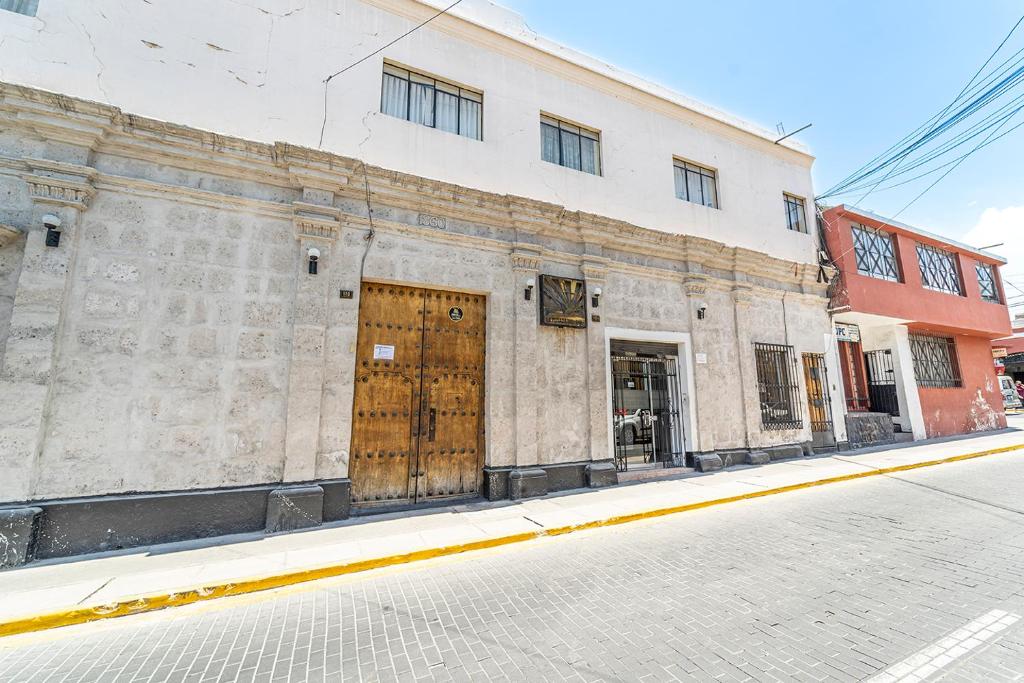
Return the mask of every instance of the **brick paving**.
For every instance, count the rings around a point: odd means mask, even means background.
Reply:
[[[248,598],[0,640],[0,681],[463,681],[864,680],[898,680],[900,662],[939,663],[927,680],[1018,681],[1024,668],[1024,620],[1002,616],[1024,614],[1024,456],[1009,454],[904,474],[802,491],[657,520],[578,534]],[[1006,626],[977,644],[969,640],[998,619]]]

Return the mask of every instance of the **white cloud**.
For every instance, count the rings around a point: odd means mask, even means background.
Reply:
[[[988,250],[1007,259],[1008,263],[1002,269],[1007,297],[1012,299],[1022,294],[1012,284],[1024,291],[1024,206],[1011,206],[1002,209],[988,208],[982,214],[978,222],[961,240],[967,244],[978,247],[1001,243],[1002,245]],[[1017,307],[1015,312],[1022,312],[1021,308]]]

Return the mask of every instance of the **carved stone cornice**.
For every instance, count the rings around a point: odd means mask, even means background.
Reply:
[[[752,304],[754,300],[753,289],[750,285],[736,285],[732,290],[732,294],[735,305],[739,308],[742,307],[746,307]]]
[[[0,224],[0,248],[6,246],[18,238],[22,234],[20,230],[12,226],[4,224]]]
[[[513,271],[524,272],[530,271],[535,272],[540,269],[541,261],[540,255],[534,252],[530,252],[517,250],[511,253],[510,257]]]
[[[83,210],[87,208],[90,200],[95,193],[95,188],[92,181],[97,171],[90,167],[42,159],[29,158],[24,160],[31,172],[21,175],[28,185],[31,198],[41,204],[65,206]]]
[[[329,207],[301,202],[293,202],[293,221],[296,237],[327,240],[332,241],[337,239],[340,233],[341,222],[339,210]]]
[[[710,276],[698,273],[688,273],[683,280],[683,285],[685,293],[689,296],[703,295],[707,292],[709,284]]]
[[[600,257],[588,256],[583,262],[580,267],[585,280],[602,281],[606,279],[608,270],[609,259]]]

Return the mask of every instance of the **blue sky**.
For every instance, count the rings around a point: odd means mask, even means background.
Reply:
[[[943,109],[981,65],[1024,12],[1024,2],[1005,0],[978,0],[968,3],[947,0],[845,0],[840,2],[820,0],[733,1],[651,0],[612,2],[605,0],[496,0],[523,15],[532,30],[772,130],[780,120],[789,132],[811,121],[813,127],[797,136],[815,153],[814,179],[817,191],[823,191]],[[1018,243],[1006,246],[1011,262],[1005,270],[1024,288],[1024,126],[966,160],[942,182],[898,217],[901,221],[959,239],[1019,233]],[[860,206],[892,216],[932,181],[929,177],[900,188],[870,195]],[[1006,57],[1024,46],[1024,24],[1000,54]]]

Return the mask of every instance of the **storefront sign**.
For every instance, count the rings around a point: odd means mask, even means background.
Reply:
[[[374,347],[373,356],[374,360],[394,360],[395,347],[392,345],[385,345],[375,344]]]
[[[582,328],[587,327],[586,308],[586,284],[581,280],[545,275],[540,275],[540,300],[541,324],[551,326]]]
[[[996,347],[992,349],[993,358],[1005,358],[1009,355],[1006,347]]]
[[[852,324],[836,323],[835,326],[835,333],[837,341],[854,342],[860,342],[861,338],[859,328],[857,325]]]

